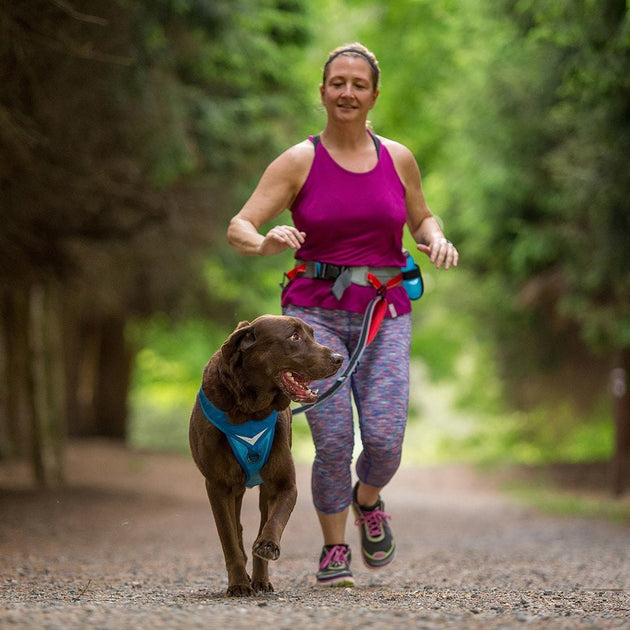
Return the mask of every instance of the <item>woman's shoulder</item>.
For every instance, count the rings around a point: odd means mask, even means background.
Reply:
[[[314,144],[308,139],[306,139],[286,149],[277,159],[290,164],[294,166],[306,164],[310,164],[312,162],[314,155]]]
[[[414,186],[419,179],[419,168],[415,157],[409,148],[401,143],[381,136],[377,136],[383,146],[385,146],[391,158],[395,168],[405,187]]]
[[[407,161],[411,160],[416,161],[411,151],[406,146],[399,142],[379,135],[374,134],[387,149],[392,158],[395,162],[400,161]]]
[[[312,143],[308,139],[288,148],[272,161],[266,168],[261,181],[267,185],[283,187],[287,189],[289,194],[294,197],[304,184],[309,174],[314,157],[314,148]]]
[[[273,170],[288,170],[294,174],[309,170],[314,158],[314,147],[312,142],[308,139],[305,140],[290,147],[282,153],[271,163],[270,168]]]
[[[304,182],[312,164],[314,155],[314,150],[313,145],[308,139],[290,147],[283,152],[270,163],[265,172],[266,179],[290,182],[292,187],[297,190]]]

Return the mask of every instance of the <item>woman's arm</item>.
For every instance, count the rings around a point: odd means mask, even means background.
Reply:
[[[240,211],[231,219],[227,232],[227,240],[240,253],[246,255],[270,255],[279,253],[289,248],[298,249],[304,241],[306,235],[291,225],[274,226],[264,237],[260,232],[260,228],[287,209],[292,203],[307,177],[314,154],[313,145],[309,140],[289,148],[268,166],[251,196]]]
[[[405,195],[407,210],[407,224],[411,234],[417,244],[418,250],[426,254],[439,270],[443,263],[446,270],[458,264],[458,253],[456,249],[446,238],[438,222],[432,213],[427,204],[422,187],[420,171],[416,161],[411,151],[399,143],[391,141],[386,141],[389,151],[405,189]]]

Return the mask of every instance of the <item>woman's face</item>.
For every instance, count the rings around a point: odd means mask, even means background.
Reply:
[[[374,89],[372,72],[368,61],[360,57],[352,55],[341,55],[333,60],[328,67],[325,83],[320,86],[321,99],[329,118],[351,121],[357,119],[366,119],[369,112],[375,104],[379,91]]]

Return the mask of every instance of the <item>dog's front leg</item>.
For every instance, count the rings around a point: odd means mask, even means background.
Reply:
[[[273,591],[268,575],[268,560],[276,560],[280,554],[280,542],[283,532],[297,500],[297,491],[294,474],[280,483],[266,482],[261,486],[259,504],[260,504],[261,520],[259,534],[254,544],[253,549],[254,558],[253,565],[252,584],[256,590]]]
[[[261,534],[264,526],[268,518],[268,498],[264,490],[265,486],[263,483],[259,490],[259,501],[260,523],[257,540],[254,545],[253,562],[252,586],[256,592],[273,592],[274,588],[269,579],[268,566],[268,559],[256,554],[256,544],[261,538]]]
[[[245,489],[235,489],[206,480],[206,488],[223,552],[228,576],[227,596],[248,596],[254,594],[246,568],[247,558],[244,551],[242,540],[242,529],[240,521],[240,516],[242,501]]]
[[[294,480],[289,482],[285,490],[280,490],[273,484],[269,482],[263,484],[260,488],[259,500],[260,524],[258,536],[253,548],[253,563],[252,586],[256,592],[273,592],[274,588],[269,579],[268,566],[268,560],[276,560],[280,554],[280,540],[289,517],[295,505],[297,497],[297,491]],[[270,520],[270,513],[274,515]]]

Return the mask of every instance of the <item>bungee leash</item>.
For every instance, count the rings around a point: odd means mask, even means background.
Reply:
[[[320,396],[315,402],[301,406],[291,411],[294,416],[311,410],[324,402],[331,397],[343,386],[346,381],[354,372],[367,346],[375,336],[378,329],[372,330],[375,321],[380,325],[380,321],[374,319],[374,313],[380,302],[384,300],[383,296],[378,295],[371,300],[367,307],[363,318],[361,331],[357,345],[346,366],[342,374],[338,376],[333,385]]]

